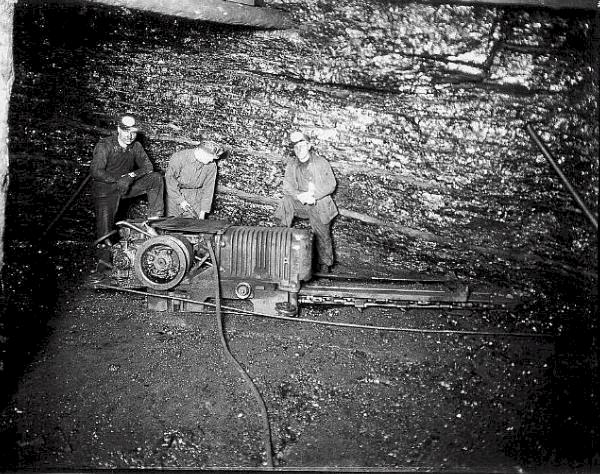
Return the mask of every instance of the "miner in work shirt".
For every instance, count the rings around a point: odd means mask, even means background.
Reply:
[[[139,121],[133,114],[124,114],[117,119],[117,133],[100,140],[93,151],[93,156],[89,170],[93,180],[93,191],[96,219],[96,229],[98,249],[97,255],[100,260],[98,271],[104,271],[100,266],[106,262],[110,264],[110,251],[105,243],[113,229],[119,205],[122,199],[147,194],[148,200],[148,219],[162,218],[164,210],[164,182],[161,174],[154,171],[153,166],[142,146],[136,139],[139,128]]]
[[[336,187],[336,181],[331,166],[326,160],[315,153],[305,135],[300,132],[294,132],[289,135],[294,148],[295,157],[290,160],[286,167],[283,184],[284,195],[276,211],[275,216],[282,226],[291,227],[294,217],[307,218],[315,235],[319,268],[321,273],[328,273],[333,263],[333,250],[331,234],[331,221],[339,213],[331,195]]]
[[[167,193],[166,210],[168,216],[195,217],[199,219],[204,219],[207,213],[211,211],[217,173],[217,166],[215,162],[223,152],[222,148],[213,142],[203,140],[196,148],[183,150],[176,152],[171,156],[165,177]]]

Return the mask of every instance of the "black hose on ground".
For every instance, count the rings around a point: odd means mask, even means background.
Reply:
[[[231,352],[226,337],[222,316],[221,307],[220,284],[218,265],[212,244],[208,241],[207,246],[213,265],[213,272],[215,283],[215,311],[220,339],[226,355],[229,360],[236,368],[242,377],[249,385],[258,403],[261,413],[265,432],[264,439],[267,466],[273,468],[273,453],[271,435],[271,430],[268,418],[268,415],[265,403],[256,386],[250,377],[236,359]]]

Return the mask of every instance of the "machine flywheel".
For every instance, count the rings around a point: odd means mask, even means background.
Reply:
[[[134,268],[137,278],[145,285],[156,290],[166,290],[174,287],[181,282],[191,267],[193,260],[193,247],[185,237],[174,235],[161,235],[150,238],[141,245],[135,255]]]

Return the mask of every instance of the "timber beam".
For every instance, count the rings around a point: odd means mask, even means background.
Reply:
[[[254,1],[242,0],[237,1],[221,0],[178,0],[174,1],[154,0],[86,0],[92,2],[111,6],[128,8],[195,20],[233,25],[246,26],[269,29],[285,29],[294,25],[286,12],[270,8],[254,6]]]
[[[526,7],[533,7],[555,9],[591,10],[599,10],[599,4],[598,0],[447,0],[449,1],[431,2],[436,4],[443,3],[451,4],[474,5],[501,6]]]

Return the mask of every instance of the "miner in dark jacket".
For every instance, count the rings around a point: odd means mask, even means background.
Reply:
[[[163,193],[164,185],[162,175],[154,171],[153,166],[142,146],[136,139],[139,128],[139,120],[132,114],[124,114],[119,117],[117,123],[117,133],[100,140],[94,150],[90,170],[93,181],[93,193],[95,209],[97,243],[102,247],[104,238],[113,230],[115,218],[121,199],[147,194],[148,200],[148,219],[163,217],[164,207]],[[109,252],[105,249],[99,248],[98,257],[102,260],[109,260]]]
[[[282,226],[291,227],[294,217],[307,218],[315,235],[319,268],[322,273],[328,273],[333,263],[333,251],[331,233],[331,221],[339,213],[331,195],[336,187],[336,181],[331,166],[326,160],[315,153],[306,136],[300,132],[292,132],[290,136],[290,140],[294,147],[294,157],[288,162],[285,172],[283,184],[284,196],[276,211],[275,216]]]

